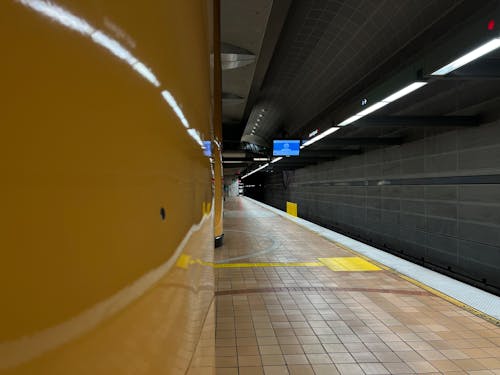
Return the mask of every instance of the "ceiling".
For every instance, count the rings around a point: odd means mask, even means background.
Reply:
[[[263,163],[254,157],[269,157],[273,139],[308,139],[310,132],[316,130],[320,133],[360,110],[360,99],[392,94],[390,87],[403,87],[408,76],[424,75],[428,83],[425,87],[379,110],[374,114],[341,129],[303,150],[300,158],[287,158],[271,166],[275,169],[297,168],[309,164],[409,141],[436,132],[446,131],[459,126],[474,126],[485,116],[499,108],[500,86],[500,53],[494,52],[444,77],[429,77],[422,67],[436,62],[452,60],[452,55],[474,42],[475,31],[468,32],[469,24],[484,21],[484,27],[499,1],[445,0],[306,0],[268,1],[222,0],[221,41],[242,48],[256,56],[252,62],[242,67],[223,71],[223,90],[227,99],[223,100],[224,173],[228,175],[249,172]]]

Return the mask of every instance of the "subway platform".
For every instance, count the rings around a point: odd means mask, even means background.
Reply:
[[[387,265],[338,242],[332,241],[270,208],[245,197],[238,197],[225,201],[225,243],[215,254],[217,319],[216,324],[216,363],[218,375],[339,374],[411,374],[416,373],[477,374],[500,374],[500,330],[495,312],[499,302],[498,297],[479,291],[490,310],[486,312],[462,303],[437,287],[428,287],[425,279],[418,281],[401,273],[391,264]],[[455,283],[454,290],[469,290]],[[441,283],[449,287],[450,280]]]

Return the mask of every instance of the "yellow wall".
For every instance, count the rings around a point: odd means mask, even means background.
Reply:
[[[0,374],[169,374],[186,372],[213,299],[213,271],[197,264],[186,269],[173,266],[177,257],[184,252],[210,262],[213,252],[212,169],[197,139],[210,140],[212,133],[212,93],[210,87],[210,40],[212,11],[204,0],[182,1],[151,0],[146,3],[129,0],[114,1],[58,0],[7,0],[0,2],[1,89],[0,186],[0,250],[0,292],[2,299],[0,326]],[[161,208],[165,209],[165,221],[160,218]]]

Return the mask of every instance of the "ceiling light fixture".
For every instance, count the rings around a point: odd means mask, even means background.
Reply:
[[[350,124],[364,117],[393,102],[397,100],[426,85],[428,82],[417,81],[419,82],[414,82],[407,86],[399,90],[378,102],[350,117],[338,124],[338,126],[345,126]]]
[[[268,163],[261,165],[260,167],[252,171],[241,177],[241,179],[243,179],[261,170],[265,168],[270,164]]]
[[[384,99],[372,105],[352,116],[343,121],[336,126],[338,127],[332,127],[322,133],[307,141],[299,147],[302,149],[312,144],[337,131],[340,127],[348,125],[356,121],[365,116],[374,112],[390,103],[391,103],[408,94],[426,85],[428,82],[414,82],[390,95]]]
[[[268,158],[263,158],[255,157],[254,156],[253,161],[268,161]]]
[[[416,81],[397,91],[380,101],[368,107],[343,121],[336,126],[331,127],[324,132],[310,139],[301,145],[299,149],[303,149],[337,131],[343,126],[345,126],[354,122],[365,116],[366,116],[395,101],[401,98],[426,85],[427,82],[420,81]],[[281,157],[272,160],[271,163],[274,163],[282,159]],[[249,173],[253,173],[256,171],[261,169],[258,169]]]
[[[339,128],[337,127],[332,127],[330,128],[324,132],[307,141],[299,147],[302,149],[316,142],[333,133],[339,130]]]
[[[445,75],[475,60],[487,54],[500,47],[500,38],[495,38],[490,41],[473,50],[439,69],[430,74],[432,75],[437,76]]]

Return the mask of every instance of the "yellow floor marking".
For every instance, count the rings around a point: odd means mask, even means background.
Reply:
[[[185,254],[181,254],[177,260],[176,262],[176,266],[180,268],[187,269],[191,263],[191,256]]]
[[[270,262],[268,263],[223,263],[217,264],[217,263],[212,266],[215,268],[238,268],[261,267],[323,267],[324,264],[317,262]]]
[[[217,268],[248,268],[271,267],[327,267],[333,271],[376,271],[381,269],[373,264],[359,257],[348,257],[326,258],[318,258],[318,262],[268,262],[246,263],[219,263],[207,262],[200,259],[195,259],[188,255],[183,254],[177,259],[176,266],[180,268],[188,269],[190,265],[195,264]]]
[[[385,265],[359,253],[344,245],[335,241],[329,240],[328,238],[324,237],[323,237],[337,246],[348,252],[369,262],[374,264],[380,268],[387,271],[392,270],[392,269],[386,266]]]
[[[317,259],[333,271],[378,271],[382,269],[379,267],[365,260],[360,257],[338,257],[334,258],[319,258]]]

